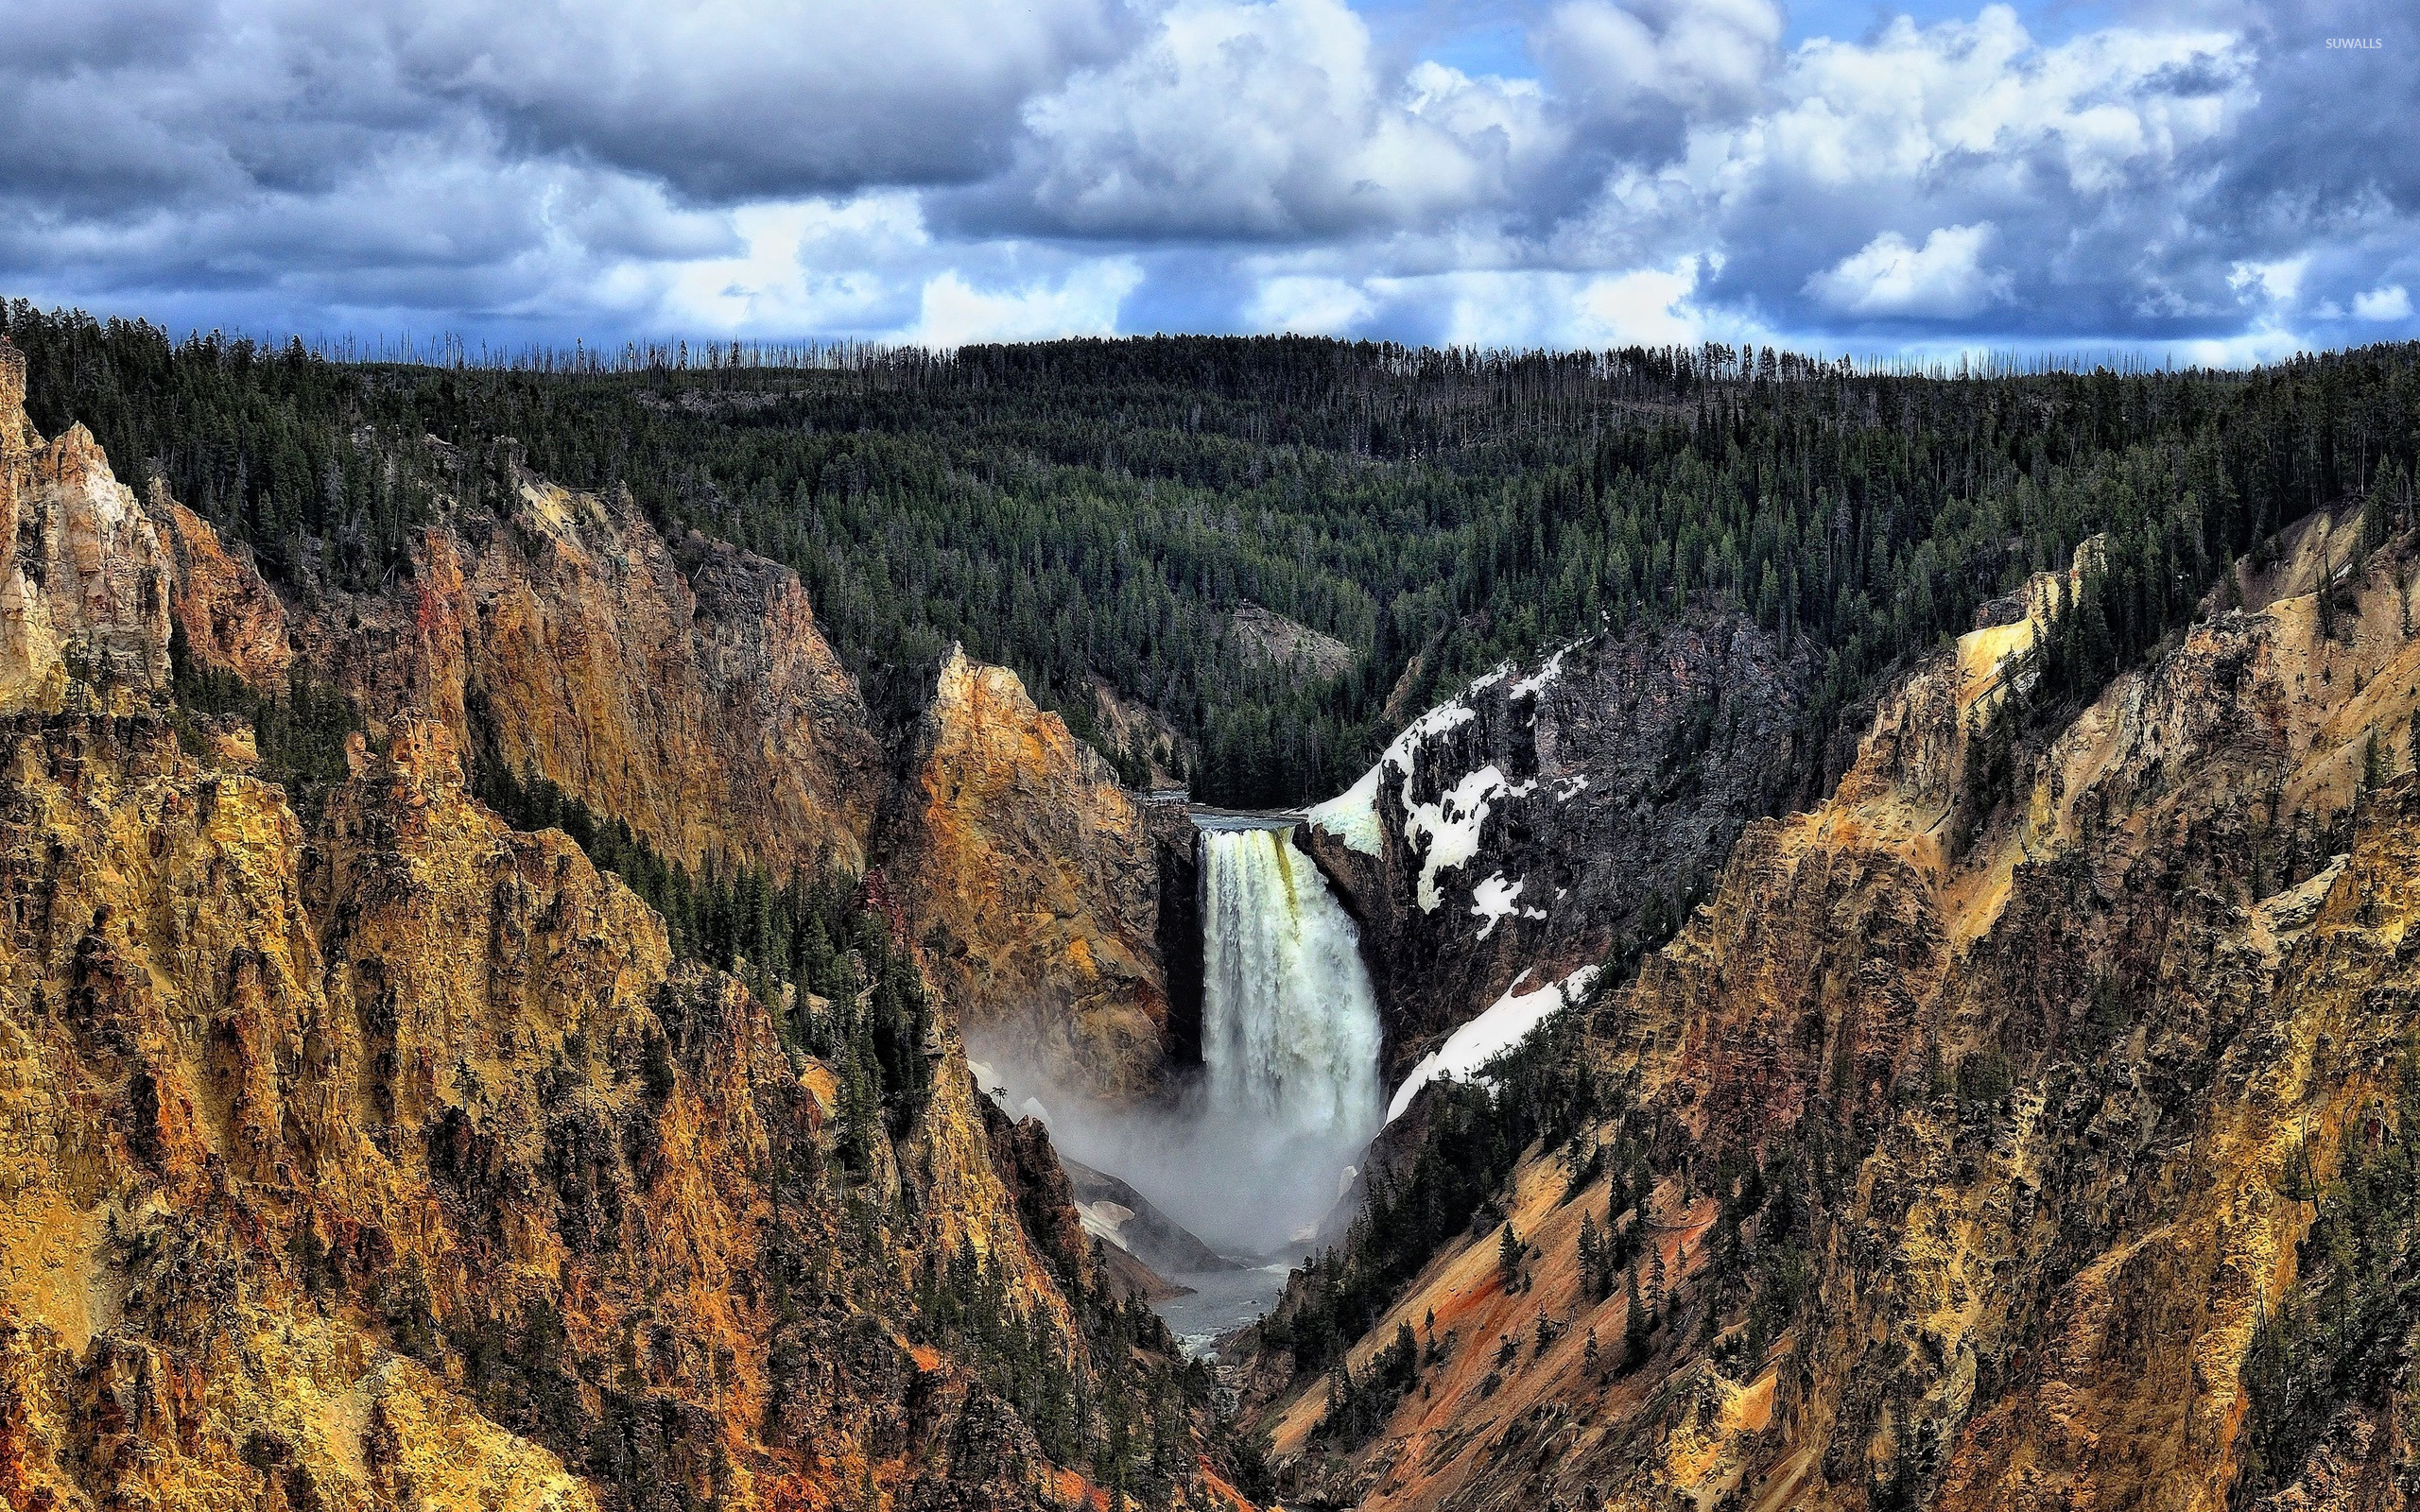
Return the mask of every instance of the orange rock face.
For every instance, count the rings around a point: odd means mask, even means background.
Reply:
[[[407,582],[361,594],[316,585],[307,610],[285,603],[259,576],[247,551],[228,551],[206,523],[173,503],[159,503],[177,556],[176,617],[195,659],[273,691],[294,654],[339,683],[374,720],[415,714],[445,723],[464,749],[485,749],[523,777],[547,777],[599,814],[621,817],[656,849],[694,868],[747,863],[787,873],[859,868],[884,779],[878,748],[855,685],[821,635],[795,573],[698,535],[668,545],[625,499],[569,492],[513,469],[519,486],[504,516],[477,507],[452,507],[420,538]]]
[[[463,753],[483,752],[523,778],[543,777],[694,870],[748,863],[785,876],[864,870],[891,779],[856,685],[824,639],[794,572],[697,534],[667,543],[625,498],[572,492],[527,474],[504,451],[505,506],[444,503],[392,584],[365,593],[302,576],[282,594],[263,579],[250,552],[161,492],[139,510],[80,428],[46,448],[23,424],[21,362],[0,375],[0,489],[43,524],[0,597],[0,706],[56,705],[71,682],[68,664],[104,666],[140,691],[164,685],[170,617],[193,662],[277,693],[295,661],[344,688],[378,733],[401,719],[436,720]],[[1156,1084],[1170,1038],[1168,994],[1158,958],[1162,872],[1190,834],[1159,837],[1092,751],[1034,708],[1010,673],[958,662],[942,680],[914,779],[884,840],[908,915],[937,942],[940,986],[984,1029],[1015,1020],[1049,1063],[1121,1098]]]
[[[234,674],[260,690],[281,689],[294,656],[286,635],[285,608],[261,576],[249,545],[225,543],[208,523],[170,498],[156,484],[146,508],[163,525],[175,560],[169,608],[196,665]]]
[[[0,1499],[11,1506],[304,1504],[303,1487],[327,1505],[648,1505],[647,1486],[750,1507],[827,1504],[872,1474],[902,1490],[921,1474],[1019,1503],[1034,1444],[944,1355],[912,1355],[887,1321],[923,1254],[973,1244],[1063,1335],[1072,1316],[1000,1182],[967,1078],[947,1076],[912,1135],[886,1157],[917,1195],[912,1205],[844,1215],[823,1164],[814,1099],[762,1008],[732,979],[670,961],[659,921],[558,834],[514,834],[462,794],[458,754],[441,724],[406,722],[330,804],[325,849],[311,846],[276,788],[194,763],[159,724],[90,718],[11,728],[0,873],[11,925],[0,941],[0,1084],[7,1088],[0,1207]],[[635,1434],[629,1464],[600,1453],[598,1433]],[[979,1420],[989,1464],[955,1460]],[[802,1266],[824,1278],[802,1313]],[[883,1230],[853,1243],[843,1222]]]
[[[19,517],[11,706],[0,731],[0,1505],[20,1512],[105,1507],[620,1508],[1038,1507],[1075,1476],[1051,1464],[1032,1426],[1046,1410],[1080,1443],[1099,1441],[1111,1380],[1174,1379],[1164,1337],[1095,1352],[1080,1302],[1098,1276],[1039,1125],[1010,1132],[973,1089],[944,1002],[925,1052],[938,1062],[927,1101],[876,1111],[870,1173],[839,1169],[835,1071],[784,1046],[769,1014],[735,978],[672,957],[662,919],[561,833],[517,833],[466,792],[470,741],[485,739],[684,858],[850,866],[861,854],[879,767],[854,689],[817,632],[794,576],[697,539],[669,549],[625,508],[524,481],[509,520],[465,510],[428,530],[407,595],[276,594],[199,519],[162,498],[145,517],[79,429],[44,448],[0,391],[0,478]],[[292,655],[341,675],[372,720],[343,782],[306,823],[257,769],[249,729],[162,708],[172,613],[197,663],[271,686]],[[933,1299],[941,1276],[964,1274],[1063,1383],[1062,1397],[1004,1399],[999,1373]],[[1119,1410],[1146,1443],[1157,1406]]]
[[[1708,902],[1632,984],[1593,1005],[1587,1053],[1619,1099],[1566,1147],[1530,1151],[1500,1200],[1532,1251],[1517,1293],[1501,1285],[1495,1229],[1448,1246],[1352,1351],[1365,1374],[1403,1323],[1458,1329],[1463,1352],[1428,1366],[1375,1439],[1337,1459],[1313,1439],[1322,1391],[1303,1383],[1268,1416],[1299,1493],[1315,1503],[1395,1507],[2228,1508],[2256,1487],[2273,1508],[2408,1505],[2411,1394],[2400,1377],[2325,1400],[2289,1462],[2251,1463],[2249,1424],[2281,1410],[2247,1386],[2247,1354],[2317,1254],[2299,1246],[2350,1148],[2383,1139],[2420,1016],[2420,783],[2405,752],[2420,672],[2401,597],[2415,560],[2394,545],[2370,562],[2332,638],[2308,595],[2204,621],[2176,648],[2020,747],[2014,798],[1978,814],[1963,779],[1968,707],[1998,683],[1945,654],[1884,702],[1857,766],[1819,810],[1750,827]],[[1582,1215],[1603,1231],[1644,1223],[1669,1291],[1645,1358],[1624,1363],[1625,1296],[1589,1288],[1575,1257]],[[1570,1182],[1570,1162],[1597,1144],[1634,1153],[1659,1179],[1638,1212],[1609,1214],[1606,1180]],[[1802,1305],[1750,1322],[1789,1265],[1805,1265]],[[2391,782],[2361,791],[2374,735]],[[1754,1198],[1740,1173],[1767,1168]]]
[[[1154,828],[1095,752],[1073,738],[1058,716],[1038,711],[1012,672],[974,662],[954,650],[925,719],[885,868],[940,983],[971,1031],[999,1037],[1062,1082],[1114,1098],[1132,1098],[1150,1090],[1167,1058],[1169,1002],[1158,952],[1163,884]],[[1189,820],[1167,844],[1189,845]]]
[[[0,713],[28,707],[58,708],[71,679],[100,692],[154,693],[167,682],[167,558],[151,523],[115,477],[93,437],[79,424],[46,443],[25,420],[25,359],[0,340],[0,536],[8,555],[0,566]]]

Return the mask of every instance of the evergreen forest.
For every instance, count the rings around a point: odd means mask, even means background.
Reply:
[[[531,470],[578,489],[626,489],[661,529],[698,528],[793,566],[881,723],[896,730],[916,717],[950,643],[1011,669],[1137,783],[1151,753],[1121,746],[1097,716],[1096,685],[1155,712],[1197,799],[1255,808],[1309,802],[1348,785],[1401,722],[1479,671],[1552,641],[1720,602],[1820,658],[1808,752],[1885,669],[1970,627],[1976,609],[2099,534],[2108,538],[2063,652],[2062,684],[2084,692],[2181,624],[2230,558],[2314,507],[2362,504],[2384,524],[2407,516],[2420,425],[2420,346],[2377,346],[2246,371],[2073,370],[2049,364],[1914,372],[1732,347],[1503,354],[1292,337],[1163,337],[919,351],[769,352],[734,346],[402,364],[36,308],[0,304],[0,331],[28,356],[31,419],[47,434],[83,421],[132,483],[153,476],[280,574],[324,573],[361,587],[408,573],[408,541],[445,502],[497,498],[510,437]],[[1236,607],[1253,604],[1342,643],[1353,655],[1336,671],[1276,656],[1235,627]]]

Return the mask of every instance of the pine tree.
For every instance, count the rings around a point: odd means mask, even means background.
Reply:
[[[2390,489],[2387,472],[2381,470],[2376,476],[2365,500],[2361,520],[2361,544],[2364,557],[2387,541],[2394,531],[2397,512],[2396,503]]]
[[[1502,1227],[1499,1236],[1498,1263],[1504,1288],[1508,1291],[1516,1290],[1526,1251],[1509,1219]]]
[[[1634,1366],[1644,1358],[1655,1326],[1641,1293],[1637,1270],[1634,1268],[1626,1273],[1624,1341],[1624,1363],[1626,1366]]]

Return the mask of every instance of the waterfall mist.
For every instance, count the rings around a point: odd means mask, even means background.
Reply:
[[[1016,1112],[1043,1114],[1056,1143],[1079,1160],[1124,1177],[1170,1217],[1231,1257],[1267,1257],[1305,1243],[1331,1213],[1383,1117],[1379,1017],[1355,928],[1313,863],[1292,845],[1290,827],[1204,825],[1201,838],[1203,945],[1203,1071],[1169,1102],[1145,1108],[1111,1108],[1046,1084],[1010,1043],[995,1036],[969,1046]]]

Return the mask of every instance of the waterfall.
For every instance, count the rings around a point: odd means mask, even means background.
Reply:
[[[1293,846],[1291,827],[1205,827],[1201,836],[1204,994],[1205,1130],[1225,1130],[1240,1146],[1234,1177],[1260,1184],[1270,1243],[1288,1242],[1326,1214],[1381,1122],[1383,1101],[1378,1071],[1381,1034],[1374,992],[1358,950],[1357,932],[1315,865]]]
[[[1294,847],[1290,827],[1241,816],[1202,817],[1198,841],[1202,944],[1201,1074],[1171,1086],[1164,1101],[1108,1108],[1034,1076],[1013,1041],[997,1037],[969,1049],[983,1064],[984,1084],[1007,1089],[1006,1107],[1044,1116],[1060,1149],[1085,1164],[1125,1179],[1169,1218],[1230,1259],[1253,1263],[1301,1257],[1305,1244],[1332,1214],[1383,1120],[1380,1022],[1355,926],[1308,856]],[[1169,1312],[1199,1305],[1229,1326],[1264,1309],[1284,1279],[1284,1266],[1225,1278],[1187,1276],[1202,1296]]]

